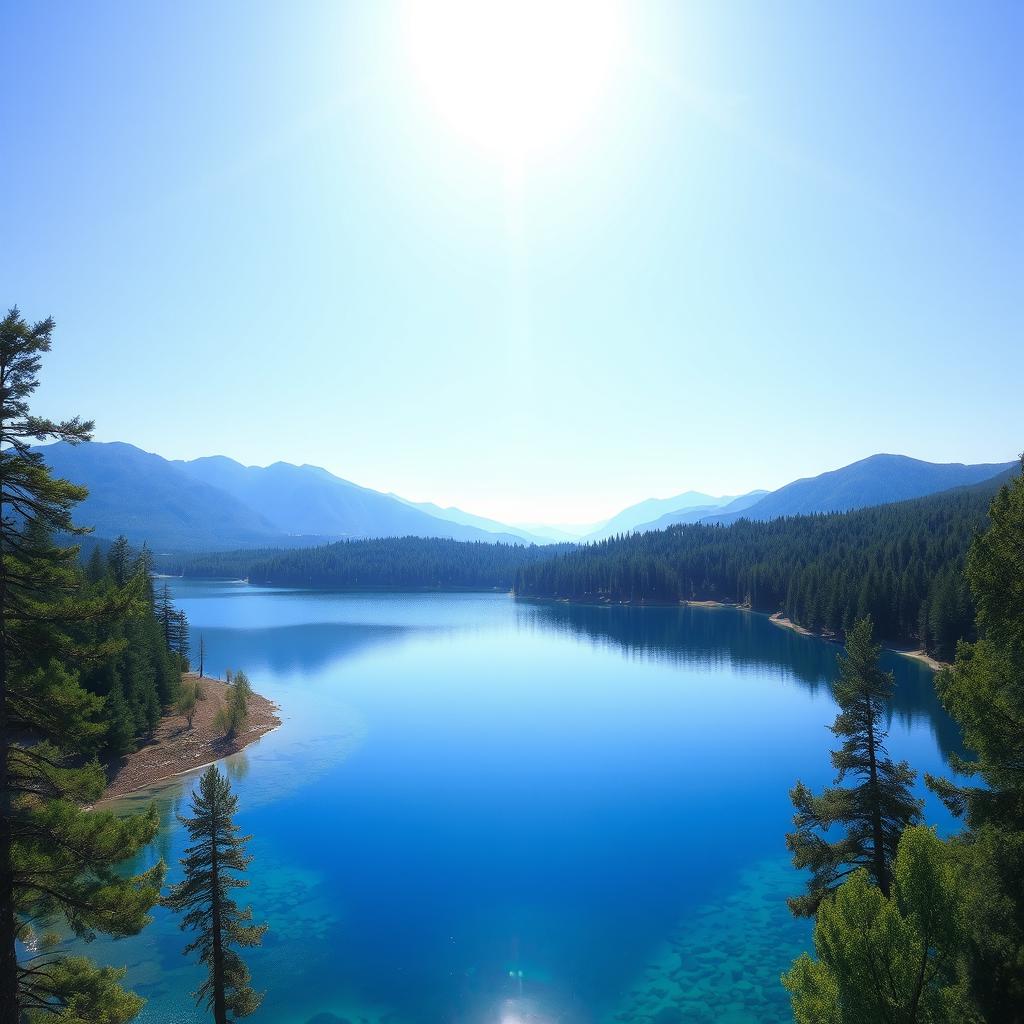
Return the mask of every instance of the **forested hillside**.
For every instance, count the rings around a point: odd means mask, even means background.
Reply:
[[[906,502],[843,513],[794,517],[765,522],[743,520],[729,526],[700,524],[675,526],[663,531],[619,537],[561,552],[553,558],[521,566],[514,589],[521,596],[604,602],[669,602],[712,599],[739,603],[764,612],[782,611],[795,622],[810,629],[838,632],[863,615],[871,614],[879,636],[890,642],[919,642],[938,658],[951,659],[958,638],[972,635],[974,611],[961,574],[970,541],[986,523],[988,504],[1009,473],[982,484]]]
[[[165,558],[157,564],[163,571],[192,577],[245,578],[252,583],[353,589],[512,590],[519,567],[550,558],[552,552],[567,548],[528,546],[501,543],[463,542],[440,538],[406,537],[339,542],[314,548],[267,550]]]

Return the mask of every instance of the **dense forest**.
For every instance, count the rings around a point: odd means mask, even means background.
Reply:
[[[150,733],[178,695],[182,673],[188,669],[189,630],[185,614],[174,607],[166,587],[154,589],[151,556],[148,550],[133,551],[122,536],[104,552],[100,547],[94,547],[79,574],[79,587],[84,598],[107,602],[131,586],[139,598],[120,615],[99,624],[84,623],[76,630],[80,638],[107,645],[111,654],[81,666],[80,681],[87,690],[103,697],[106,734],[100,751],[115,756],[134,750],[139,739]]]
[[[470,542],[436,538],[404,537],[335,542],[324,546],[292,550],[282,549],[162,558],[158,567],[167,573],[196,577],[249,579],[250,583],[352,589],[458,590],[512,590],[520,567],[546,559],[568,546],[542,547],[498,543]]]
[[[580,601],[649,603],[707,599],[733,602],[766,612],[783,611],[791,620],[812,630],[839,633],[857,619],[871,615],[880,638],[890,642],[919,642],[938,658],[952,659],[957,638],[973,636],[974,609],[961,572],[972,538],[986,525],[988,504],[1009,473],[986,483],[906,502],[843,513],[792,517],[766,522],[741,521],[728,526],[698,524],[674,526],[668,530],[622,536],[560,552],[549,559],[520,566],[515,585],[517,595]]]

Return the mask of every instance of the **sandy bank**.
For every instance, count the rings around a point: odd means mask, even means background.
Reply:
[[[949,663],[937,660],[922,649],[905,646],[890,646],[884,645],[882,649],[922,662],[935,672],[949,667]],[[837,637],[814,632],[793,622],[780,612],[776,612],[770,616],[770,621],[781,627],[786,628],[803,635],[838,643]]]
[[[914,659],[925,664],[934,671],[939,671],[946,668],[951,667],[950,663],[941,661],[928,654],[925,650],[918,648],[894,646],[885,648],[902,656]]]
[[[749,606],[735,603],[712,600],[681,600],[680,604],[690,607],[715,608],[725,608],[743,610],[749,610]]]
[[[771,622],[784,628],[789,629],[802,635],[807,636],[816,637],[820,639],[833,640],[834,638],[830,636],[823,636],[797,624],[785,616],[781,612],[777,612],[769,616]]]
[[[211,763],[240,750],[281,724],[276,704],[258,694],[251,695],[247,723],[235,737],[226,740],[213,726],[218,709],[223,706],[227,687],[224,681],[203,677],[202,682],[206,698],[198,703],[191,730],[185,717],[172,712],[162,718],[152,737],[136,750],[108,766],[108,784],[101,799],[106,801],[152,785],[181,773]],[[196,674],[183,675],[183,680],[196,681]]]

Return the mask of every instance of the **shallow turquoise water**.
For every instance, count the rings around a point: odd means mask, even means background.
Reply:
[[[244,667],[258,691],[281,703],[283,726],[229,761],[255,857],[246,896],[270,929],[263,947],[248,954],[256,985],[268,994],[255,1020],[276,1024],[395,1024],[637,1021],[770,1022],[791,1019],[778,975],[809,942],[809,924],[791,919],[783,899],[802,884],[788,863],[783,838],[792,814],[786,793],[797,777],[816,787],[827,781],[833,705],[827,688],[838,648],[782,630],[763,617],[726,609],[590,608],[524,603],[499,595],[374,595],[330,594],[174,581],[175,596],[207,643],[207,671]],[[143,1023],[205,1021],[187,995],[200,982],[174,918],[162,911],[139,938],[92,944],[92,956],[129,967],[128,982],[148,1000]],[[957,732],[936,705],[929,672],[912,661],[888,657],[898,681],[889,748],[920,771],[940,771]],[[173,817],[195,776],[156,794],[165,819],[158,847],[177,880],[184,835]],[[942,807],[928,800],[928,821],[947,827]]]

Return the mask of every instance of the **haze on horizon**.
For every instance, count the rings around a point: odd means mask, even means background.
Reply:
[[[0,114],[15,156],[3,169],[7,239],[0,258],[5,303],[58,324],[37,411],[95,415],[98,440],[123,440],[173,459],[221,453],[248,464],[312,463],[362,485],[511,522],[593,522],[641,499],[693,489],[717,495],[773,487],[884,451],[940,462],[1005,462],[1022,448],[1024,217],[1018,194],[1024,168],[1024,81],[1016,64],[1024,10],[1010,1],[980,6],[866,3],[852,7],[565,3],[546,21],[540,3],[467,5],[456,0],[438,5],[307,3],[299,14],[273,4],[63,7],[59,21],[43,5],[7,5],[0,18],[11,46]]]

